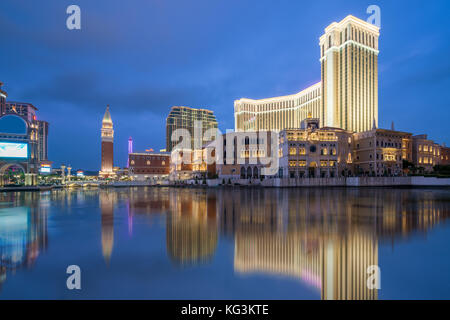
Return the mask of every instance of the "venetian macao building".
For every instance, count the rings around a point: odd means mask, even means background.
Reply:
[[[215,164],[217,175],[222,179],[233,179],[237,178],[244,179],[260,179],[264,176],[274,176],[278,170],[278,159],[277,155],[278,141],[278,133],[271,131],[260,131],[256,132],[229,132],[219,137],[214,141],[216,153],[215,156],[216,163]]]
[[[280,130],[292,128],[300,128],[302,122],[310,112],[313,118],[319,118],[321,127],[335,127],[355,132],[370,130],[374,121],[378,125],[378,45],[379,29],[375,26],[350,15],[338,23],[334,22],[327,27],[324,34],[320,38],[321,81],[296,94],[257,100],[243,98],[234,102],[235,127],[237,131]]]
[[[352,173],[352,156],[351,152],[352,142],[352,133],[343,129],[326,127],[322,128],[319,127],[319,119],[315,118],[308,118],[304,120],[304,129],[290,129],[282,130],[279,134],[279,177],[288,178],[321,177],[325,178],[332,177],[346,176]]]

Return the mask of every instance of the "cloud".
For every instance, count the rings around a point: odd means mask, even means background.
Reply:
[[[106,104],[110,104],[116,113],[144,112],[150,112],[157,115],[167,115],[172,105],[197,105],[208,91],[202,86],[164,86],[160,87],[149,85],[129,84],[125,86],[100,76],[93,72],[80,72],[58,75],[45,82],[24,90],[20,95],[25,101],[37,101],[37,103],[60,103],[70,105],[80,110],[103,110]]]

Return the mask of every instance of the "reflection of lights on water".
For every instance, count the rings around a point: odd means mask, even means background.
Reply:
[[[315,274],[310,271],[306,269],[302,269],[301,274],[302,274],[302,278],[304,282],[315,287],[319,289],[321,289],[322,285],[322,282],[320,276]]]
[[[0,258],[2,262],[6,262],[11,265],[16,265],[23,261],[26,248],[26,244],[28,236],[28,228],[29,220],[28,216],[29,212],[29,208],[25,207],[12,207],[14,208],[0,209],[0,251],[1,253]]]

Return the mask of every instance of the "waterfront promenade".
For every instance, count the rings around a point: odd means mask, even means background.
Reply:
[[[91,188],[95,187],[106,188],[146,187],[207,187],[255,187],[278,188],[294,188],[317,187],[433,187],[437,188],[446,187],[450,187],[450,178],[440,178],[432,177],[414,176],[412,177],[351,177],[329,178],[301,178],[293,179],[289,178],[255,179],[219,179],[174,181],[161,181],[157,184],[145,181],[121,181],[106,183],[92,183],[85,184],[81,183],[72,183],[67,185],[47,186],[30,186],[4,187],[0,188],[0,192],[33,191],[47,191],[60,188]]]

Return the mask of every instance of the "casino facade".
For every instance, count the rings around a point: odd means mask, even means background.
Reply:
[[[33,105],[29,103],[14,102],[6,101],[7,93],[2,88],[3,83],[0,83],[0,187],[8,184],[10,175],[24,174],[25,185],[31,186],[37,184],[37,179],[41,161],[48,160],[42,158],[41,154],[46,154],[47,151],[41,150],[39,132],[40,121],[36,117],[37,108]],[[47,135],[40,140],[45,139],[45,149],[47,145],[46,141]]]

